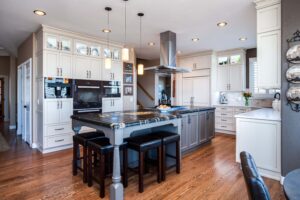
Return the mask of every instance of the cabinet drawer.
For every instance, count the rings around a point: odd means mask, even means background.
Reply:
[[[222,124],[223,123],[219,124],[216,124],[216,129],[224,130],[231,131],[235,131],[235,126],[232,124],[224,124],[226,123]]]
[[[62,134],[72,133],[73,131],[71,127],[71,124],[63,124],[65,125],[50,126],[46,126],[46,136],[50,136]]]
[[[235,112],[234,110],[235,114],[243,113],[251,111],[251,108],[235,108]]]
[[[45,143],[46,148],[50,148],[57,147],[65,145],[69,145],[72,144],[73,140],[72,139],[72,134],[62,134],[64,135],[60,135],[51,137],[46,137],[45,140],[46,140]]]
[[[217,111],[216,114],[216,116],[221,117],[233,117],[233,112],[221,112]]]
[[[233,108],[231,107],[216,107],[216,111],[221,112],[233,112]]]
[[[231,117],[216,117],[216,123],[219,124],[225,123],[232,124],[234,123],[234,119]]]

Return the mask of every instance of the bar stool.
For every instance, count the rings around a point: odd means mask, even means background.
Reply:
[[[165,181],[166,179],[166,157],[170,157],[176,160],[176,164],[173,166],[176,166],[176,171],[178,175],[180,172],[180,135],[177,135],[179,134],[163,131],[160,132],[158,132],[152,133],[154,138],[155,137],[160,138],[162,141],[162,156],[161,154],[162,160],[162,180]],[[175,143],[176,147],[176,156],[170,155],[166,153],[166,148],[168,144],[173,144],[171,143]],[[173,167],[172,165],[171,167]]]
[[[114,147],[110,143],[109,138],[103,137],[102,138],[98,138],[93,140],[88,141],[88,185],[90,188],[93,184],[93,180],[99,183],[100,191],[100,197],[103,198],[105,197],[105,178],[107,174],[105,172],[105,167],[106,165],[105,160],[109,155],[113,153]],[[127,143],[125,142],[121,145],[120,146],[120,150],[122,151],[123,155],[123,165],[122,167],[123,171],[123,175],[122,179],[124,187],[127,187],[128,183],[127,170],[128,165],[127,162]],[[94,175],[93,172],[93,152],[95,156],[99,156],[100,163],[99,164],[99,179],[98,179],[94,169]],[[113,164],[109,160],[108,165],[109,165]]]
[[[144,190],[143,178],[144,172],[145,153],[146,153],[150,150],[156,149],[157,151],[158,160],[157,165],[158,172],[157,177],[157,182],[160,183],[161,181],[161,147],[162,141],[160,138],[154,137],[150,134],[147,135],[137,136],[126,138],[125,141],[128,142],[128,148],[137,151],[139,156],[139,171],[139,191],[141,194]]]
[[[72,164],[73,168],[73,174],[74,176],[77,175],[77,169],[80,169],[78,170],[83,171],[83,182],[86,183],[87,181],[87,157],[88,159],[87,152],[87,142],[90,140],[97,138],[103,137],[105,136],[103,132],[97,132],[91,132],[73,135],[73,160]],[[80,146],[79,146],[80,144],[83,148],[83,155],[81,158],[79,153],[79,155],[77,155],[77,152],[81,152],[79,150]],[[79,166],[77,162],[80,160],[83,160],[83,167]]]

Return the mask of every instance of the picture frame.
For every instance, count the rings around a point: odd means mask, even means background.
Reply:
[[[123,79],[124,84],[133,84],[133,74],[124,74],[123,78],[124,80]]]
[[[133,86],[124,86],[124,94],[122,95],[127,96],[133,96]]]
[[[123,65],[123,72],[126,73],[131,73],[132,75],[133,71],[133,64],[132,63],[128,63],[124,62]]]

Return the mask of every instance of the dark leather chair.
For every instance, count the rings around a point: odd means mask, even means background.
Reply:
[[[247,188],[247,189],[249,200],[271,200],[269,192],[263,180],[259,174],[257,170],[257,168],[253,158],[249,153],[245,152],[241,152],[240,155],[242,171],[243,171],[244,178]]]
[[[83,182],[86,183],[87,181],[87,161],[88,157],[87,152],[88,154],[87,147],[87,142],[96,138],[105,137],[104,133],[102,132],[94,131],[96,132],[90,132],[79,134],[74,135],[73,138],[73,165],[73,174],[74,176],[77,175],[77,169],[83,171]],[[77,155],[79,151],[80,145],[83,147],[83,154],[81,158],[80,155]],[[80,166],[79,161],[82,160],[83,160],[83,167]]]

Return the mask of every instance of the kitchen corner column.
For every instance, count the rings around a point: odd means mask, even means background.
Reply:
[[[119,147],[123,142],[123,129],[113,129],[114,133],[112,134],[110,134],[110,141],[113,146],[114,146],[114,150],[113,169],[112,183],[110,187],[110,199],[113,200],[123,200],[124,198],[124,190],[123,185],[121,181],[120,160],[120,152]]]

